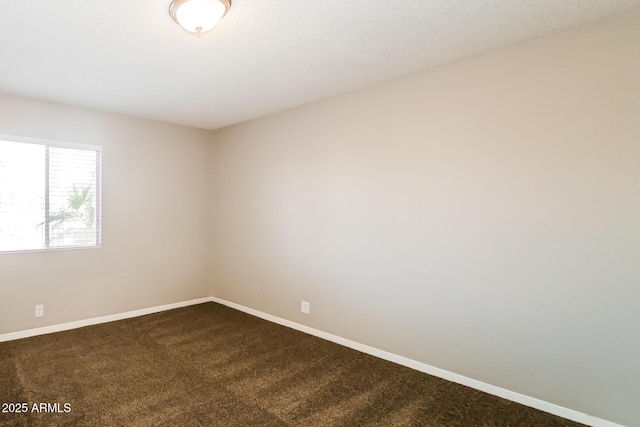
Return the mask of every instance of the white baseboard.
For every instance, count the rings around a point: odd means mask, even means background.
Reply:
[[[528,396],[470,378],[417,361],[385,351],[347,339],[253,309],[220,298],[212,297],[212,301],[255,316],[271,322],[279,324],[350,348],[368,354],[453,382],[460,384],[530,407],[570,420],[594,427],[624,427],[622,425]]]
[[[120,320],[208,302],[215,302],[277,324],[285,326],[353,349],[386,360],[450,381],[461,384],[515,402],[574,421],[593,427],[625,427],[625,426],[518,393],[473,379],[423,363],[328,333],[291,321],[215,297],[206,297],[197,299],[99,317],[0,335],[0,342],[9,341]]]
[[[136,317],[159,312],[213,301],[211,297],[206,297],[197,299],[147,308],[121,313],[77,321],[43,327],[10,333],[0,334],[0,342],[15,340],[25,338],[73,329],[104,323]]]

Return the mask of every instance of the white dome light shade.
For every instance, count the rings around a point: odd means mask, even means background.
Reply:
[[[231,5],[231,0],[173,0],[169,10],[171,16],[183,29],[190,33],[198,35],[211,30],[228,11]]]

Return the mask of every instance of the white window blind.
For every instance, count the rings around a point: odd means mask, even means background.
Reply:
[[[39,140],[19,141],[14,138],[0,137],[0,252],[90,247],[99,247],[101,242],[101,147],[54,143]]]

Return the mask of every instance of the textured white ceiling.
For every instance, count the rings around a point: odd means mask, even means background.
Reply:
[[[484,52],[605,18],[612,15],[640,9],[640,0],[272,0],[234,0],[230,12],[212,32],[199,38],[186,34],[174,23],[168,14],[169,0],[0,0],[0,92],[209,129],[215,129]]]

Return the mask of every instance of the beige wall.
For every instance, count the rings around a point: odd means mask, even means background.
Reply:
[[[0,254],[0,334],[101,316],[209,296],[209,205],[210,181],[209,168],[210,132],[6,96],[0,96],[0,134],[50,139],[103,146],[103,244],[102,249],[10,254]],[[45,316],[37,319],[33,316],[35,304],[44,304]]]
[[[521,393],[623,424],[640,425],[640,339],[640,48],[640,14],[618,18],[379,85],[215,132],[212,162],[213,188],[213,295],[249,307]],[[300,300],[311,301],[311,316],[300,314]]]

